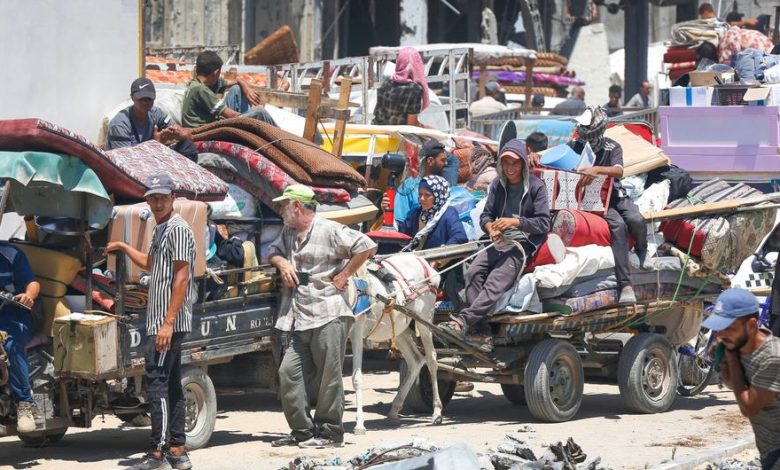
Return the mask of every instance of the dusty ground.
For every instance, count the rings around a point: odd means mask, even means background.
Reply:
[[[431,427],[426,416],[407,416],[400,429],[392,427],[384,417],[392,400],[398,377],[397,372],[373,372],[365,376],[366,422],[369,433],[359,437],[350,433],[354,425],[354,396],[349,378],[345,377],[348,404],[345,419],[347,428],[346,447],[329,451],[315,450],[303,451],[296,448],[272,448],[269,442],[289,431],[275,396],[267,393],[221,394],[218,400],[220,412],[209,447],[192,452],[191,457],[197,469],[277,469],[298,455],[307,454],[314,457],[340,457],[348,459],[361,453],[383,440],[420,435],[442,444],[464,441],[476,452],[484,452],[493,444],[500,442],[506,433],[515,432],[527,426],[531,431],[524,434],[537,454],[544,444],[573,437],[589,456],[601,456],[604,461],[615,468],[643,468],[661,463],[674,455],[678,458],[750,435],[749,424],[740,415],[730,393],[712,386],[696,398],[678,398],[672,411],[656,415],[633,415],[625,411],[616,386],[608,383],[586,384],[583,404],[576,419],[566,423],[550,424],[536,422],[524,407],[512,405],[504,398],[499,385],[480,384],[470,393],[456,395],[445,411],[444,425]],[[24,448],[16,438],[0,438],[0,468],[33,469],[98,469],[119,468],[135,463],[147,443],[149,429],[125,427],[113,416],[107,416],[104,421],[96,419],[91,430],[71,429],[60,443],[44,448]]]

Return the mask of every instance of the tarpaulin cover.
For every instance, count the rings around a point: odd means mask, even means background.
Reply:
[[[0,151],[0,179],[11,181],[6,211],[27,215],[55,217],[65,217],[80,219],[85,213],[88,225],[93,228],[103,228],[111,217],[112,203],[97,174],[76,157],[44,152],[18,152]]]
[[[164,158],[155,157],[152,161],[125,158],[117,161],[84,137],[44,120],[31,118],[25,119],[0,121],[0,150],[29,151],[41,151],[67,154],[78,158],[96,173],[106,190],[124,198],[141,199],[146,190],[142,180],[136,178],[146,171],[166,171],[170,169],[180,169],[174,182],[177,188],[177,195],[202,200],[221,200],[226,193],[228,186],[216,179],[210,179],[208,173],[176,152],[166,153]],[[198,186],[204,182],[193,176],[198,174],[207,179],[209,184]],[[149,153],[156,154],[158,149]]]
[[[235,173],[255,186],[255,191],[249,191],[254,194],[258,189],[265,191],[272,198],[281,195],[285,188],[291,184],[300,183],[295,178],[285,172],[263,155],[244,146],[228,142],[210,141],[195,142],[199,152],[219,154],[224,157],[232,157],[225,160],[228,166],[224,167],[216,161],[211,162],[200,159],[199,163],[203,166],[210,168],[220,168]],[[350,194],[346,190],[338,188],[326,188],[314,186],[315,195],[320,203],[344,203],[350,201]]]
[[[228,141],[245,145],[261,153],[299,182],[330,187],[338,187],[353,191],[366,185],[365,179],[347,163],[322,149],[316,145],[277,127],[258,120],[246,118],[233,118],[219,121],[194,129],[193,133],[195,141],[214,140]]]

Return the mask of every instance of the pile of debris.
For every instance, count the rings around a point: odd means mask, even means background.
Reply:
[[[759,470],[763,467],[759,458],[756,458],[748,462],[735,459],[727,459],[706,465],[706,470]]]
[[[386,470],[410,470],[424,468],[456,468],[467,470],[609,470],[610,467],[602,465],[600,456],[587,461],[587,456],[572,438],[549,446],[539,458],[518,433],[507,434],[503,443],[483,454],[477,454],[461,442],[442,449],[432,441],[422,438],[412,438],[384,442],[364,453],[344,462],[341,458],[315,459],[305,456],[298,457],[279,470],[359,470],[371,468]]]

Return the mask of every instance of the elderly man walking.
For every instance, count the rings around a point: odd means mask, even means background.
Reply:
[[[346,289],[350,278],[376,250],[376,244],[364,235],[341,224],[320,218],[316,214],[317,203],[312,188],[296,184],[287,187],[282,195],[273,201],[280,202],[284,228],[269,249],[269,262],[278,269],[284,288],[279,318],[275,328],[289,333],[289,342],[279,370],[281,400],[284,413],[291,430],[290,434],[273,442],[273,446],[297,445],[312,448],[341,447],[344,443],[343,413],[344,405],[342,370],[347,338],[353,315]]]

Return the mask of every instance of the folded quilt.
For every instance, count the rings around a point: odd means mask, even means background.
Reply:
[[[283,169],[287,160],[293,162],[305,172],[312,180],[316,184],[332,186],[331,181],[335,181],[339,185],[347,184],[351,187],[346,189],[355,190],[359,187],[364,187],[366,183],[365,179],[347,163],[322,149],[315,144],[270,124],[255,119],[245,118],[234,118],[211,123],[193,130],[195,140],[224,140],[226,139],[203,138],[202,134],[218,130],[223,131],[227,129],[238,130],[251,134],[252,137],[242,133],[236,134],[245,142],[238,142],[256,149],[267,156]]]
[[[238,173],[249,182],[268,191],[272,198],[280,195],[286,187],[299,182],[281,169],[270,160],[261,154],[241,145],[227,142],[207,141],[201,141],[196,143],[199,152],[209,152],[203,157],[199,156],[199,165],[209,168],[220,168]],[[325,188],[317,186],[312,186],[319,202],[340,204],[350,201],[351,196],[346,190],[338,188]]]

